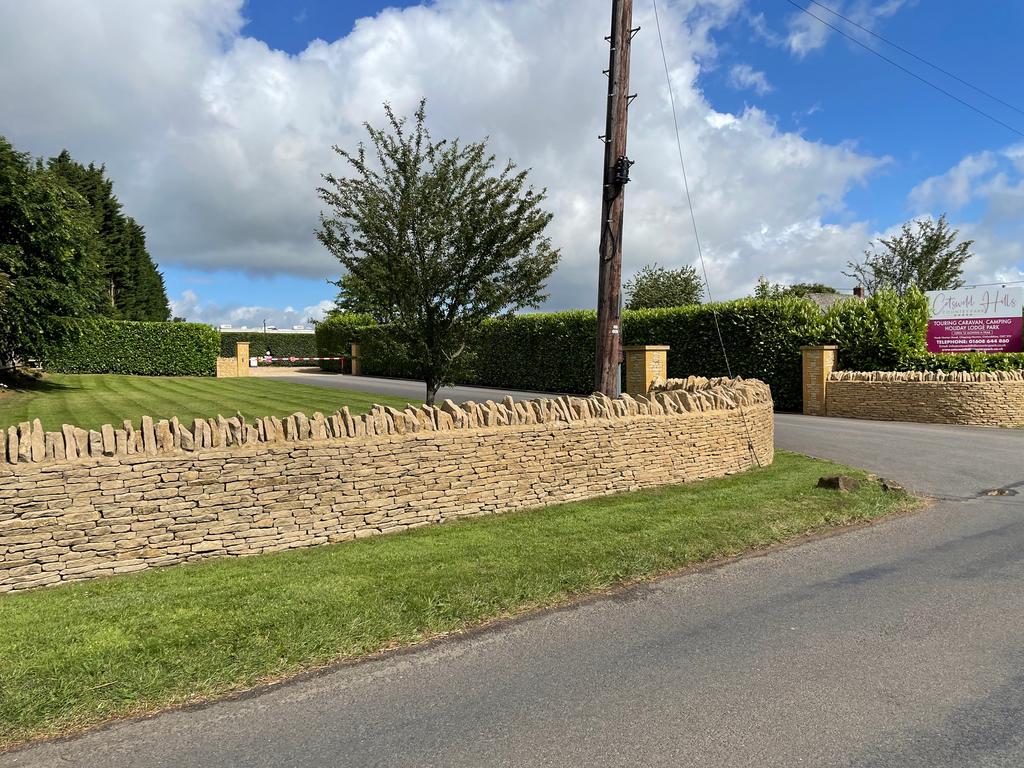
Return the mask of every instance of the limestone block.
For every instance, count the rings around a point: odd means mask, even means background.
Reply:
[[[30,450],[29,458],[36,463],[43,461],[45,458],[45,434],[41,422],[38,418],[32,421],[31,426],[31,431],[29,436]]]
[[[297,427],[297,439],[304,440],[310,439],[311,433],[311,427],[309,418],[303,413],[297,411],[294,415]]]
[[[114,455],[116,451],[115,442],[115,436],[113,427],[109,424],[103,424],[100,429],[101,439],[101,451],[103,455],[108,456]]]
[[[134,435],[136,431],[132,421],[126,418],[122,423],[122,427],[126,434],[126,441],[129,446],[133,445],[134,441]]]
[[[154,425],[153,418],[149,416],[143,416],[141,420],[142,450],[148,455],[155,455],[157,452],[157,443]]]
[[[65,448],[65,455],[68,460],[73,460],[79,458],[78,448],[75,436],[75,428],[71,425],[67,424],[63,424],[61,430]]]
[[[99,457],[103,455],[103,445],[102,434],[96,430],[90,430],[88,433],[88,451],[90,456],[94,458]]]
[[[174,448],[174,443],[169,422],[166,420],[159,420],[155,427],[155,431],[157,450],[162,453],[171,452]]]
[[[187,428],[179,424],[178,429],[178,434],[177,439],[181,450],[188,451],[195,451],[195,439],[191,431]]]
[[[14,464],[18,464],[20,457],[18,429],[14,426],[7,428],[7,449],[6,458],[9,463]]]
[[[64,459],[63,455],[58,457],[57,452],[57,448],[59,443],[61,454],[63,454],[63,435],[58,432],[46,432],[44,437],[45,445],[44,456],[48,460]]]
[[[89,448],[89,433],[85,430],[74,426],[74,434],[77,453],[80,457],[85,458],[90,455]]]

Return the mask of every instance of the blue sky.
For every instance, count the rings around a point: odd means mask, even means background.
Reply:
[[[0,75],[0,97],[16,108],[0,117],[0,130],[23,149],[45,156],[67,146],[80,160],[106,162],[127,211],[143,222],[179,313],[208,322],[292,324],[323,311],[333,297],[336,268],[312,237],[319,206],[313,191],[320,172],[339,169],[328,146],[358,141],[363,120],[378,121],[384,99],[405,111],[424,95],[435,134],[491,139],[494,150],[532,168],[537,183],[547,186],[555,219],[550,233],[564,254],[547,309],[591,305],[601,147],[592,137],[601,130],[608,3],[594,0],[442,0],[419,7],[412,3],[239,0],[112,0],[57,9],[60,0],[0,7],[0,73],[17,60],[29,76]],[[841,269],[875,238],[911,217],[949,212],[951,220],[978,243],[968,276],[974,281],[1024,279],[1024,138],[981,117],[817,24],[784,0],[660,0],[697,212],[717,297],[744,296],[760,273],[776,281],[819,280],[850,289]],[[1024,4],[1003,0],[971,5],[948,0],[821,0],[878,33],[1024,109]],[[637,160],[626,201],[625,274],[652,260],[672,267],[695,262],[695,248],[683,208],[650,0],[635,0],[634,88],[640,95],[631,112],[630,153]],[[896,60],[1022,131],[1024,117],[864,35],[858,36]],[[47,52],[23,42],[44,30],[54,43]],[[829,13],[799,0],[823,18]]]

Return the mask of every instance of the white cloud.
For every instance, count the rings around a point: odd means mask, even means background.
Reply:
[[[334,301],[324,300],[314,305],[298,309],[291,306],[275,307],[204,302],[195,291],[185,290],[178,297],[171,300],[172,315],[187,318],[190,322],[208,323],[214,325],[229,324],[236,328],[262,328],[265,322],[268,326],[287,329],[300,325],[309,327],[310,321],[320,321],[334,305]]]
[[[340,169],[330,145],[352,146],[363,137],[362,121],[380,122],[384,99],[407,114],[424,95],[434,136],[490,137],[493,151],[531,169],[535,184],[547,187],[555,216],[550,233],[564,258],[550,285],[551,308],[593,305],[596,273],[604,98],[601,70],[607,66],[607,17],[593,12],[591,0],[444,0],[360,20],[349,35],[336,41],[314,41],[298,55],[288,55],[242,34],[241,0],[109,0],[94,4],[36,0],[0,7],[0,103],[6,104],[4,131],[22,149],[51,155],[66,145],[76,158],[106,163],[126,208],[146,227],[152,251],[162,265],[318,277],[336,276],[338,264],[312,237],[320,208],[315,192],[321,173]],[[695,81],[716,53],[712,35],[742,10],[742,0],[690,0],[665,7],[662,21],[697,215],[715,293],[722,298],[748,292],[761,272],[834,280],[846,259],[858,256],[869,231],[844,211],[844,196],[884,162],[849,145],[831,145],[779,130],[767,114],[754,108],[735,115],[714,110]],[[652,261],[671,267],[695,262],[696,251],[682,193],[662,66],[649,7],[641,3],[634,14],[642,30],[634,40],[631,90],[640,93],[630,112],[630,155],[636,162],[626,196],[625,275]],[[211,307],[195,299],[195,318],[261,318],[267,307]],[[184,294],[175,306],[190,306]]]
[[[773,86],[769,82],[765,73],[754,69],[749,64],[737,64],[732,67],[729,74],[729,83],[736,89],[752,89],[759,95],[763,95],[773,90]]]
[[[966,265],[966,277],[972,283],[1024,281],[1024,155],[1024,144],[1017,144],[996,152],[983,152],[966,156],[946,173],[927,179],[910,192],[909,201],[919,215],[935,217],[943,211],[952,211],[951,223],[960,230],[962,237],[976,240],[972,250],[975,255]],[[970,205],[974,213],[969,219],[955,214]]]
[[[791,53],[802,57],[825,46],[834,32],[824,21],[854,37],[870,43],[872,37],[855,25],[871,30],[875,29],[880,21],[894,15],[914,0],[887,0],[877,4],[871,0],[860,0],[845,4],[837,0],[824,4],[855,23],[850,24],[815,3],[804,2],[808,12],[796,12],[787,19],[787,32],[784,38],[780,36],[773,39],[782,40]],[[774,37],[761,18],[755,28],[765,40],[771,41]]]
[[[977,186],[977,182],[988,175],[997,165],[995,153],[984,152],[974,155],[968,155],[953,168],[942,175],[931,177],[918,184],[910,193],[910,201],[916,208],[924,210],[933,205],[938,205],[946,209],[957,210],[968,204],[980,191]]]

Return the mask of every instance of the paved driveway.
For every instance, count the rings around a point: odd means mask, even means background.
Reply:
[[[778,445],[863,465],[944,499],[925,512],[691,575],[675,577],[426,649],[343,668],[254,696],[110,728],[79,739],[0,756],[0,766],[525,766],[871,766],[951,768],[1024,765],[1024,496],[986,496],[991,488],[1024,489],[1024,432],[778,417]]]
[[[423,402],[425,395],[425,385],[421,382],[398,379],[323,373],[316,369],[303,369],[294,373],[275,375],[268,369],[259,373],[261,378],[339,389],[390,395],[405,398],[414,403]],[[511,394],[516,400],[521,400],[549,396],[544,393],[463,386],[441,388],[436,396],[438,401],[447,398],[460,403],[469,400],[480,402],[488,400],[498,401]]]

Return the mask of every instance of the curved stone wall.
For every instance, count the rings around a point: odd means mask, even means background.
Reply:
[[[974,373],[965,372],[857,372],[837,371],[828,376],[826,393],[826,410],[828,416],[881,420],[1005,427],[1024,427],[1024,373],[1019,371]]]
[[[243,556],[387,533],[472,515],[488,514],[740,472],[773,459],[773,420],[771,394],[764,383],[714,381],[688,389],[613,400],[602,397],[420,407],[402,411],[378,406],[362,417],[342,412],[248,422],[242,417],[194,422],[190,429],[175,421],[129,424],[88,432],[70,427],[45,434],[38,425],[24,424],[5,435],[5,461],[0,464],[0,592],[31,588],[218,556]]]

